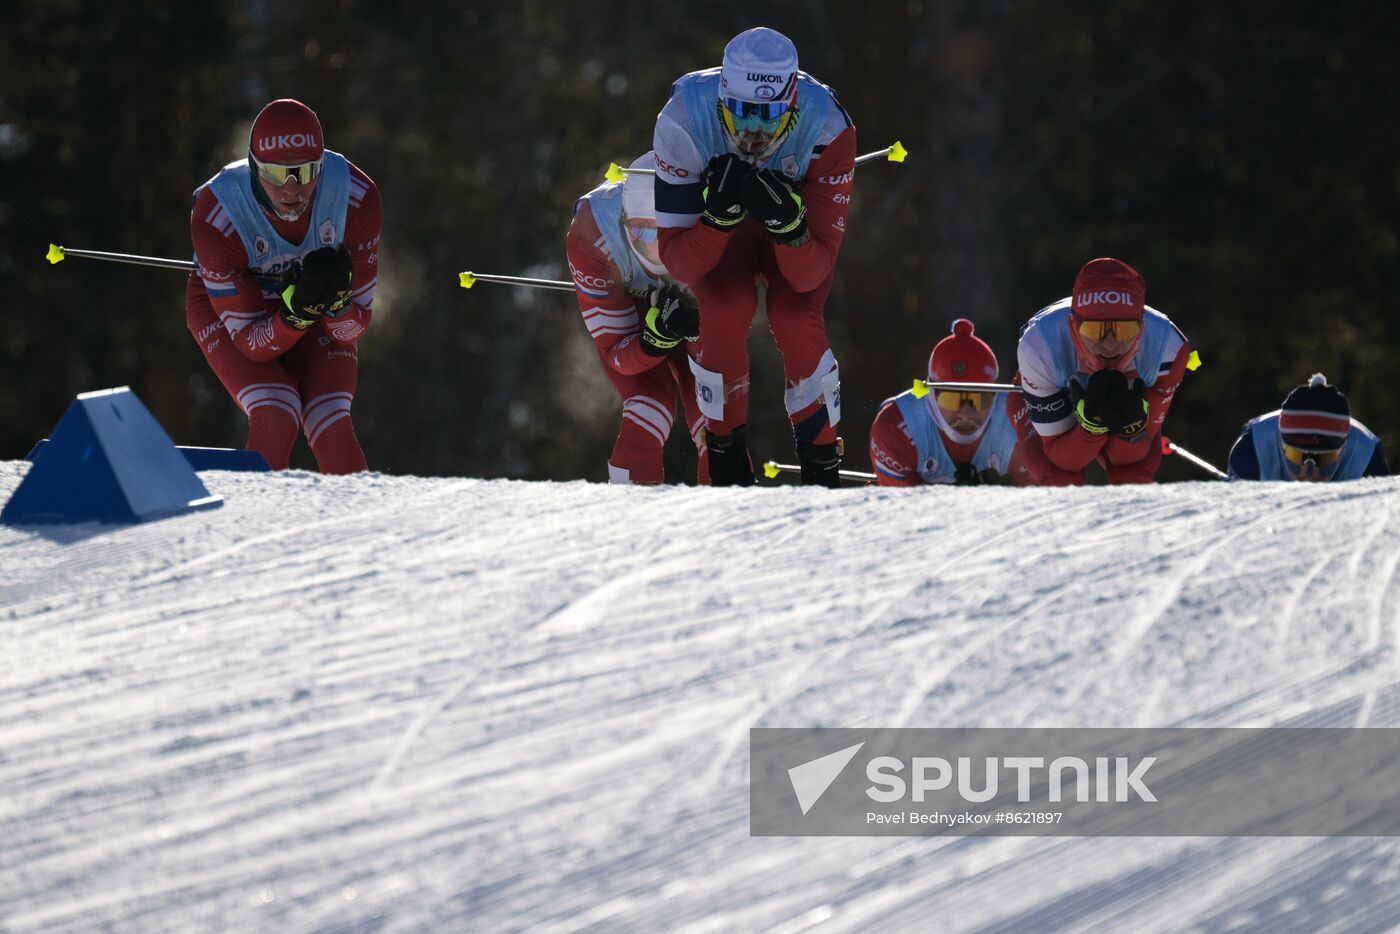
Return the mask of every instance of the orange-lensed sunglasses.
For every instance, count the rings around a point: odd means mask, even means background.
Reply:
[[[1336,464],[1342,453],[1341,449],[1321,451],[1311,451],[1285,443],[1282,446],[1285,459],[1294,467],[1301,469],[1306,460],[1313,460],[1319,470],[1324,470]]]
[[[970,404],[975,412],[985,411],[992,406],[995,394],[990,392],[965,391],[957,390],[941,390],[936,392],[935,397],[939,408],[946,412],[953,413],[958,411],[966,404]]]
[[[1130,342],[1138,336],[1141,330],[1141,323],[1136,320],[1091,320],[1083,319],[1078,322],[1078,333],[1087,340],[1102,341],[1111,333],[1121,343]]]

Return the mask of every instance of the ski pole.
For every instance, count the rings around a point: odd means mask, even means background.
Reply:
[[[854,165],[859,165],[876,160],[882,157],[891,162],[902,163],[908,153],[899,141],[897,141],[883,149],[859,156],[854,161]]]
[[[776,478],[780,473],[801,474],[801,466],[778,463],[774,461],[766,461],[763,466],[764,476],[770,479]],[[847,470],[838,471],[840,479],[863,483],[874,482],[876,478],[876,474]]]
[[[898,140],[889,147],[859,156],[854,161],[854,165],[858,166],[865,163],[882,158],[891,162],[902,163],[908,153]],[[610,182],[622,182],[627,174],[655,174],[655,169],[633,168],[625,168],[611,162],[604,178]]]
[[[576,287],[571,283],[566,281],[529,278],[501,275],[480,274],[469,271],[459,272],[459,280],[462,288],[469,289],[478,281],[484,282],[555,290],[574,291]]]
[[[46,257],[51,264],[57,264],[70,256],[129,264],[190,271],[194,268],[194,262],[187,260],[181,260],[116,253],[71,249],[50,243]]]
[[[948,390],[966,392],[1021,392],[1022,388],[1019,384],[1003,383],[956,382],[929,381],[915,379],[913,383],[912,392],[916,398],[923,398],[931,391]]]
[[[478,281],[551,290],[574,291],[576,287],[568,281],[537,279],[500,275],[481,274],[467,271],[459,273],[461,288],[469,289]],[[651,293],[651,289],[629,288],[625,290],[631,296],[645,298]],[[693,297],[685,287],[681,286],[684,294],[682,300],[688,307],[695,307]]]
[[[1177,454],[1220,480],[1229,480],[1229,475],[1203,459],[1195,455],[1173,442],[1164,435],[1162,439],[1162,451],[1163,455]]]

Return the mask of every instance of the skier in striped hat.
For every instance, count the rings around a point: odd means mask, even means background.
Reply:
[[[1230,479],[1276,481],[1321,481],[1348,480],[1390,474],[1380,439],[1351,415],[1346,396],[1319,372],[1306,383],[1295,387],[1288,395],[1279,410],[1262,415],[1246,423],[1230,454],[1228,468]]]

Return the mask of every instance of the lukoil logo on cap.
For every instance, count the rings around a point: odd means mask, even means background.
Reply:
[[[305,133],[295,133],[261,138],[257,140],[256,148],[262,153],[270,150],[303,147],[316,147],[320,145],[314,135]]]
[[[1078,294],[1074,297],[1076,307],[1095,304],[1111,304],[1134,305],[1133,295],[1126,291],[1097,291]]]

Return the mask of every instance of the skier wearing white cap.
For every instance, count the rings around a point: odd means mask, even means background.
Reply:
[[[692,302],[667,274],[659,258],[651,176],[633,172],[624,183],[606,183],[579,198],[566,241],[567,257],[583,321],[595,343],[605,374],[622,398],[621,426],[608,463],[610,483],[655,485],[664,482],[663,447],[673,425],[678,391],[687,413],[687,427],[699,451],[699,480],[708,481],[708,466],[703,445],[704,420],[696,408],[693,378],[686,363],[685,343],[699,335],[698,313]],[[655,167],[650,151],[632,164],[634,169]]]
[[[845,229],[854,178],[856,130],[831,89],[798,69],[797,51],[789,39],[761,26],[734,37],[725,49],[722,67],[690,73],[678,79],[654,129],[655,195],[661,260],[676,279],[691,288],[700,306],[700,337],[690,354],[699,405],[708,420],[708,461],[714,485],[749,485],[755,481],[747,446],[749,371],[746,340],[757,305],[757,279],[766,281],[766,313],[785,367],[785,400],[801,462],[803,483],[838,486],[840,397],[838,366],[826,336],[823,311]]]

